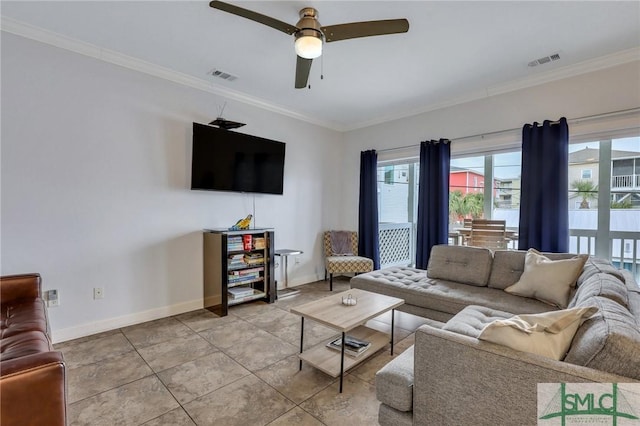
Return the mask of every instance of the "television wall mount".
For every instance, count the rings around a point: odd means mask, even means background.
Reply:
[[[226,107],[226,101],[218,114],[220,115],[214,120],[208,123],[211,125],[227,130],[238,128],[246,125],[247,124],[228,120],[222,118],[224,110]]]

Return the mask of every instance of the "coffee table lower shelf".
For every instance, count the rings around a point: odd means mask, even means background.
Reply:
[[[298,358],[331,376],[336,377],[340,376],[341,352],[326,347],[326,344],[340,337],[340,334],[300,353]],[[364,326],[359,326],[345,334],[353,337],[371,342],[371,346],[363,353],[355,357],[344,354],[344,371],[346,371],[372,356],[390,342],[390,335]]]

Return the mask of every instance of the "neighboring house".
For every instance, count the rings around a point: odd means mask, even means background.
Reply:
[[[399,165],[392,165],[379,167],[377,173],[377,178],[378,182],[384,181],[384,183],[392,185],[396,183],[403,183],[405,184],[409,182],[409,164],[401,164]]]
[[[478,172],[472,170],[451,166],[450,171],[450,181],[449,188],[450,192],[459,191],[464,195],[471,193],[484,193],[484,175]]]
[[[518,208],[520,204],[521,186],[521,177],[516,177],[514,178],[504,178],[497,180],[496,191],[494,202],[495,208],[503,208],[507,209]]]
[[[612,201],[620,203],[627,201],[634,207],[640,207],[640,197],[637,193],[640,189],[640,156],[639,152],[612,150],[611,188],[612,194]],[[569,172],[568,179],[570,187],[575,181],[588,181],[597,187],[599,180],[599,149],[588,147],[569,154]],[[569,209],[579,209],[584,198],[578,196],[570,197],[569,204]],[[588,199],[587,201],[590,209],[594,209],[598,207],[597,199]]]

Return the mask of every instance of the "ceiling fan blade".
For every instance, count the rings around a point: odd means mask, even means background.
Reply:
[[[407,32],[409,28],[409,23],[407,19],[394,19],[390,20],[385,20],[358,22],[353,23],[341,24],[323,27],[321,29],[325,36],[325,42],[331,42],[362,37],[401,33]]]
[[[259,13],[249,10],[227,3],[215,0],[210,2],[210,7],[230,13],[268,26],[285,33],[291,35],[300,30],[297,27]]]
[[[313,59],[307,59],[297,56],[296,70],[295,83],[295,88],[298,89],[307,87],[307,83]]]

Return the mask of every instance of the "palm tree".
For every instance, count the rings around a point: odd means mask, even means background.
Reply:
[[[576,180],[571,183],[571,189],[575,192],[570,198],[582,197],[582,201],[579,208],[582,209],[590,209],[589,200],[597,200],[598,196],[597,194],[598,188],[593,182],[586,180]]]
[[[450,219],[450,223],[455,223],[459,221],[461,217],[463,217],[466,215],[462,192],[459,190],[457,190],[449,193],[449,205]]]
[[[484,210],[484,197],[483,193],[467,193],[464,198],[463,201],[467,214],[471,214],[471,216],[475,219],[482,217]]]

